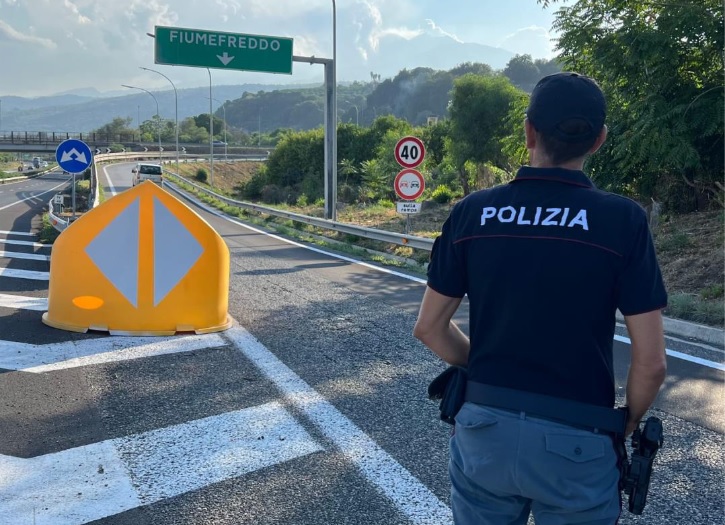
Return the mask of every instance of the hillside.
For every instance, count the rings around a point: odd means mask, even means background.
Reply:
[[[678,215],[662,215],[655,239],[656,250],[669,296],[669,306],[665,312],[668,316],[720,327],[725,326],[724,293],[723,287],[725,272],[725,236],[724,223],[725,215],[723,211],[710,211]],[[337,220],[383,230],[404,232],[406,227],[405,219],[391,207],[350,205],[341,207]],[[214,176],[214,186],[230,196],[234,196],[240,183],[248,180],[258,167],[258,162],[228,163],[215,163]],[[437,234],[448,215],[451,205],[441,205],[431,201],[425,202],[421,213],[411,217],[410,224],[410,234],[429,237]],[[284,207],[306,215],[321,216],[322,210],[318,207],[309,206],[296,208]],[[395,246],[381,247],[391,254],[413,257],[412,250]],[[199,165],[183,165],[182,174],[192,177]],[[419,260],[426,260],[423,254],[415,257]]]

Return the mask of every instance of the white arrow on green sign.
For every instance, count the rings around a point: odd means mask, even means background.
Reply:
[[[291,74],[293,58],[293,39],[280,37],[243,34],[174,27],[155,26],[155,63],[160,64],[215,68],[221,69]]]

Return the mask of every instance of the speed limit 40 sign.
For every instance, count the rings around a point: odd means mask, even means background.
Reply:
[[[414,168],[418,166],[423,162],[425,155],[425,148],[423,142],[416,137],[411,136],[407,136],[398,141],[395,148],[395,154],[396,160],[403,168]]]

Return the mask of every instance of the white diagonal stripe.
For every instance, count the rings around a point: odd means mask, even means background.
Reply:
[[[60,525],[76,525],[96,520],[178,495],[299,457],[323,450],[277,401],[267,404],[197,420],[144,433],[105,441],[29,459],[24,459],[0,455],[0,521],[7,524]]]
[[[49,272],[44,272],[24,270],[8,268],[0,268],[0,277],[19,278],[19,279],[34,280],[49,281]]]
[[[38,260],[43,261],[50,261],[50,256],[31,253],[9,252],[4,251],[0,250],[0,257],[10,258],[15,259]]]
[[[48,310],[48,302],[47,298],[39,298],[6,294],[0,294],[0,307],[11,308],[25,310],[43,311],[44,312]]]
[[[38,373],[98,364],[176,353],[182,353],[201,349],[225,346],[227,344],[218,334],[206,334],[175,337],[129,337],[115,336],[43,345],[38,345],[8,341],[0,341],[0,368],[4,369]]]
[[[328,401],[306,383],[248,332],[240,327],[234,327],[224,333],[246,357],[260,369],[280,390],[287,400],[303,412],[341,451],[361,472],[365,478],[376,486],[415,525],[447,525],[453,523],[451,510],[443,503],[425,486]]]

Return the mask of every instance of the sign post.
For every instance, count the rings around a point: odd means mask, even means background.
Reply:
[[[293,50],[293,39],[281,37],[243,34],[174,27],[155,26],[155,63],[160,64],[274,73],[285,74],[292,74]]]
[[[72,174],[72,221],[75,220],[76,212],[76,174],[84,172],[92,163],[93,156],[89,146],[85,142],[74,139],[69,139],[60,143],[56,150],[56,160],[61,169]]]
[[[394,183],[395,192],[400,198],[406,201],[414,201],[423,194],[425,187],[425,181],[421,173],[415,169],[423,162],[425,155],[425,146],[419,138],[411,136],[405,136],[397,142],[395,148],[395,159],[404,169],[397,174]],[[411,214],[420,212],[421,208],[420,203],[408,202],[397,202],[397,212],[406,215],[406,234],[410,233],[410,218]]]

